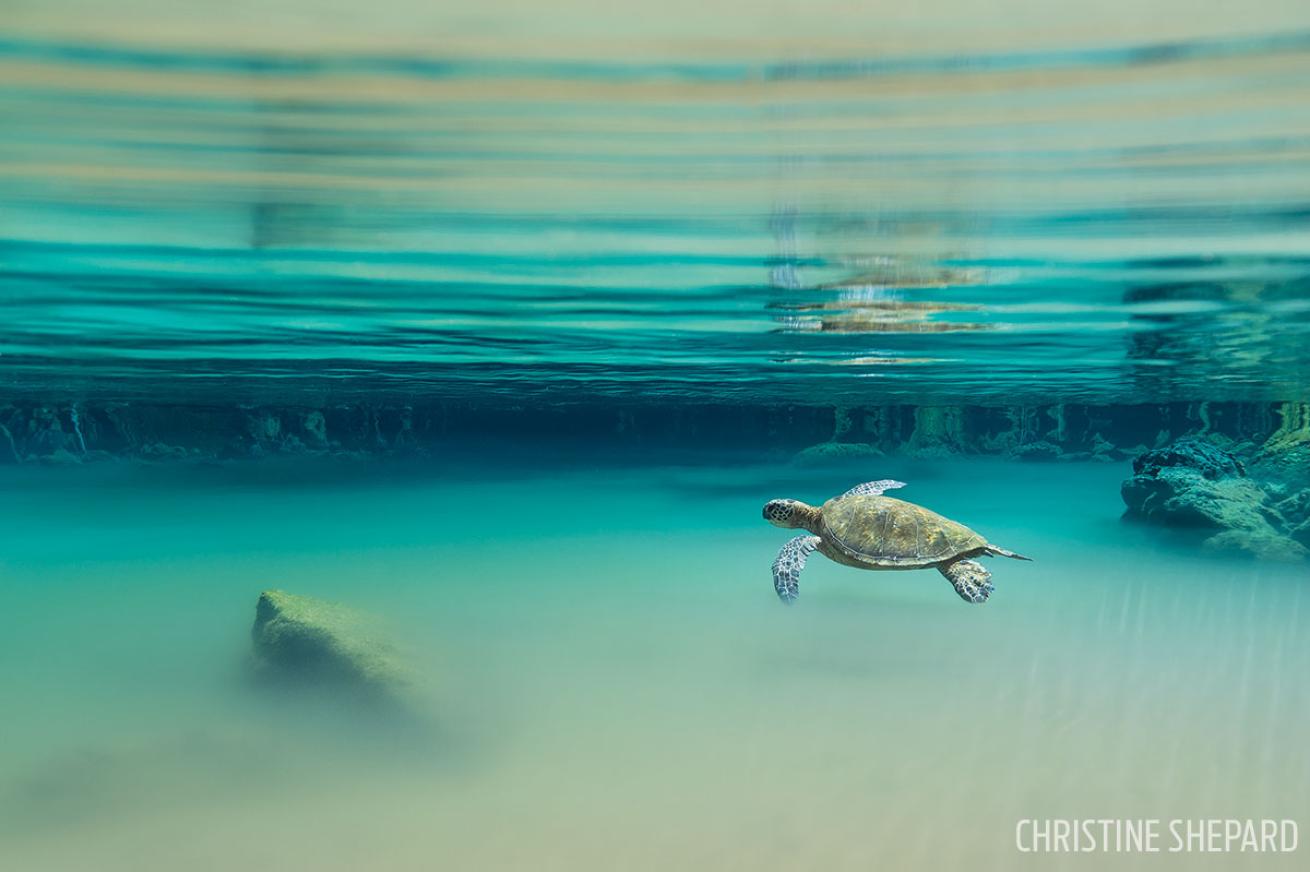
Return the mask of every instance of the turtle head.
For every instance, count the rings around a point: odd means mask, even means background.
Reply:
[[[809,507],[799,501],[791,499],[776,499],[768,502],[763,509],[763,518],[775,526],[793,529],[803,526],[802,521],[808,514]]]

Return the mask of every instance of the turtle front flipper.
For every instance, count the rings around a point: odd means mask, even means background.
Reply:
[[[844,493],[841,497],[858,496],[878,496],[887,490],[905,487],[905,483],[888,479],[862,483]]]
[[[939,571],[950,581],[961,598],[968,602],[979,604],[985,602],[994,589],[990,581],[991,573],[978,561],[965,559],[938,566]]]
[[[799,596],[799,575],[804,568],[809,554],[818,548],[820,537],[812,535],[801,535],[793,538],[784,544],[772,566],[775,589],[780,599],[785,603],[790,604]]]

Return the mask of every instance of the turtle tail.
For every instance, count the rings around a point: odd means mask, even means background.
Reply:
[[[1018,560],[1031,561],[1033,559],[999,547],[989,544],[986,548],[986,553],[996,556],[1000,556]]]

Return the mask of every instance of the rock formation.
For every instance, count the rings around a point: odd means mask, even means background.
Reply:
[[[1250,455],[1259,479],[1310,488],[1310,405],[1305,403],[1207,402],[1134,405],[1045,404],[996,406],[891,404],[824,406],[767,406],[736,404],[663,405],[656,403],[497,406],[435,401],[398,404],[360,400],[332,405],[166,405],[113,402],[0,402],[0,464],[36,462],[67,465],[121,458],[154,462],[244,460],[283,456],[345,456],[441,455],[449,444],[531,430],[539,439],[613,447],[707,448],[796,454],[810,447],[800,462],[848,457],[905,454],[927,458],[988,455],[1034,460],[1121,462],[1186,436],[1199,436]]]
[[[1187,438],[1141,455],[1133,461],[1133,476],[1122,483],[1121,492],[1129,516],[1165,526],[1194,528],[1205,532],[1204,547],[1210,550],[1243,552],[1267,559],[1296,560],[1307,556],[1306,548],[1286,533],[1292,531],[1282,512],[1270,503],[1267,492],[1249,476],[1241,459],[1202,439]]]
[[[277,590],[262,592],[257,604],[252,636],[256,664],[261,675],[300,682],[338,686],[375,694],[391,694],[408,682],[393,649],[370,628],[367,618],[341,605]]]

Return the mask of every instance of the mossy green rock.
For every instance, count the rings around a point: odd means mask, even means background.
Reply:
[[[1268,526],[1260,528],[1244,528],[1227,530],[1210,537],[1202,544],[1208,550],[1244,553],[1262,559],[1292,562],[1304,560],[1308,555],[1307,549],[1298,542],[1277,533]]]
[[[1262,528],[1268,526],[1264,510],[1266,495],[1258,485],[1247,477],[1241,460],[1202,440],[1183,439],[1167,447],[1146,452],[1133,461],[1134,476],[1122,483],[1121,494],[1129,513],[1166,525],[1204,527],[1225,530],[1239,528]]]
[[[883,457],[884,453],[873,445],[864,443],[828,442],[810,446],[794,455],[793,462],[800,465],[821,465],[831,463],[838,464],[853,460]]]
[[[1291,510],[1299,505],[1300,495],[1273,506],[1263,488],[1247,476],[1245,466],[1236,456],[1201,440],[1185,439],[1163,448],[1145,452],[1134,461],[1134,476],[1122,483],[1121,494],[1130,515],[1163,525],[1215,530],[1203,543],[1207,550],[1242,553],[1265,559],[1291,561],[1305,559],[1310,553],[1296,538],[1297,534],[1283,509]]]
[[[367,617],[338,604],[271,589],[260,594],[252,635],[257,662],[265,672],[310,681],[350,686],[369,691],[390,691],[407,682],[392,648],[372,631]]]
[[[1062,459],[1063,453],[1059,447],[1045,440],[1040,440],[1033,442],[1016,445],[1010,452],[1011,456],[1019,460],[1031,462],[1044,462]]]

